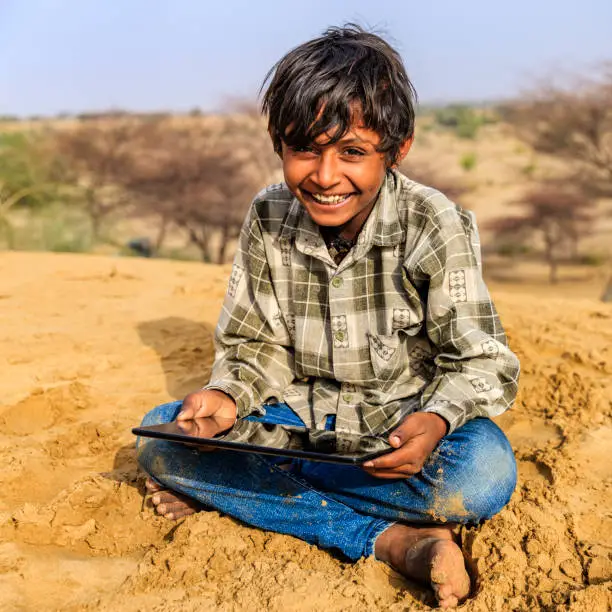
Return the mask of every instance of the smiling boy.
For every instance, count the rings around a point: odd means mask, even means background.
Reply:
[[[244,225],[216,335],[217,350],[210,384],[181,401],[163,405],[146,415],[143,425],[204,416],[245,417],[273,423],[304,424],[311,428],[387,435],[394,451],[359,468],[228,452],[198,453],[180,445],[152,439],[139,441],[139,462],[151,477],[147,483],[158,512],[174,520],[207,505],[260,528],[289,534],[355,559],[373,554],[407,576],[430,583],[442,607],[454,606],[468,595],[470,586],[462,553],[453,536],[454,524],[475,524],[497,513],[509,500],[516,483],[516,464],[508,441],[491,419],[511,406],[517,389],[518,361],[511,351],[482,277],[477,232],[473,218],[438,192],[409,180],[395,169],[411,148],[414,132],[414,91],[397,52],[378,36],[350,25],[333,29],[289,52],[273,69],[263,103],[274,148],[282,159],[285,183],[267,188],[255,198]]]

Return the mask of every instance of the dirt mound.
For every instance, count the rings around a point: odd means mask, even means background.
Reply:
[[[71,256],[1,254],[0,275],[12,274],[3,293],[3,316],[0,320],[0,357],[7,386],[0,409],[0,485],[0,607],[5,610],[223,610],[391,610],[427,610],[434,604],[432,595],[371,558],[352,564],[292,538],[249,528],[215,512],[201,512],[174,525],[154,515],[143,499],[143,483],[136,464],[131,429],[151,406],[180,397],[206,382],[212,361],[212,333],[222,298],[228,269],[193,264]],[[500,610],[602,611],[612,609],[612,387],[612,307],[585,300],[533,298],[519,293],[497,293],[496,300],[512,344],[522,361],[521,391],[515,407],[497,420],[512,442],[519,464],[519,486],[507,509],[480,527],[462,530],[462,543],[474,580],[474,595],[462,608],[476,612]]]

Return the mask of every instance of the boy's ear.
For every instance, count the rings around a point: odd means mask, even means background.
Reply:
[[[405,158],[410,150],[414,140],[414,133],[410,138],[406,139],[400,146],[399,152],[394,162],[393,167],[397,167]]]

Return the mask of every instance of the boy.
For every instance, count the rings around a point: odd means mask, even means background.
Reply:
[[[139,441],[139,462],[151,477],[147,484],[158,512],[174,520],[206,505],[260,528],[286,533],[341,552],[352,560],[373,554],[407,576],[430,583],[442,607],[454,606],[468,595],[470,585],[461,551],[453,538],[453,524],[477,523],[497,513],[509,500],[516,483],[516,464],[507,438],[488,418],[506,410],[515,398],[519,366],[510,349],[481,275],[478,239],[473,219],[435,190],[416,184],[394,169],[408,153],[413,139],[415,94],[398,54],[382,39],[355,26],[335,28],[289,52],[271,71],[263,103],[273,144],[282,161],[285,183],[267,188],[255,198],[244,225],[216,335],[217,352],[209,385],[180,401],[160,406],[146,416],[143,425],[204,416],[245,417],[273,423],[304,424],[312,428],[388,435],[394,451],[359,468],[230,452],[198,453],[188,447],[152,439]]]

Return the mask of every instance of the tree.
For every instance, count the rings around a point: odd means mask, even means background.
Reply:
[[[78,189],[91,222],[92,235],[95,240],[100,238],[102,221],[111,213],[128,203],[120,187],[124,179],[124,175],[139,147],[138,141],[150,128],[148,123],[127,118],[118,118],[103,122],[83,123],[74,128],[58,131],[55,136],[55,146],[61,162],[57,175],[62,182],[69,183]]]
[[[594,219],[592,207],[594,202],[586,198],[582,192],[570,189],[567,185],[552,183],[541,184],[527,192],[520,201],[513,203],[523,208],[523,215],[511,215],[493,220],[485,226],[493,232],[497,240],[512,240],[514,245],[523,245],[533,240],[536,235],[543,241],[545,258],[549,267],[549,279],[552,284],[558,282],[558,269],[560,262],[567,258],[567,253],[576,257],[580,237],[591,232]]]
[[[599,77],[576,84],[571,88],[544,87],[525,96],[522,101],[507,105],[501,109],[505,119],[513,125],[517,135],[536,150],[569,162],[568,175],[586,191],[594,195],[612,196],[612,63],[603,65]]]
[[[598,75],[565,88],[546,86],[527,95],[522,101],[507,105],[500,109],[505,119],[513,125],[518,136],[539,152],[546,153],[566,162],[565,179],[584,195],[578,199],[586,200],[595,197],[612,197],[612,63],[602,64]],[[608,289],[612,290],[612,274],[608,281]],[[604,296],[609,294],[607,289]]]
[[[146,154],[133,158],[131,167],[124,174],[123,186],[131,196],[139,214],[155,214],[160,218],[161,228],[158,241],[168,224],[172,223],[186,231],[191,242],[200,250],[203,261],[225,262],[231,241],[237,238],[249,204],[255,193],[273,179],[279,165],[260,118],[247,114],[216,118],[216,126],[202,122],[184,127],[164,125],[154,134],[148,134],[150,145]],[[213,237],[217,238],[217,249],[213,252]]]

